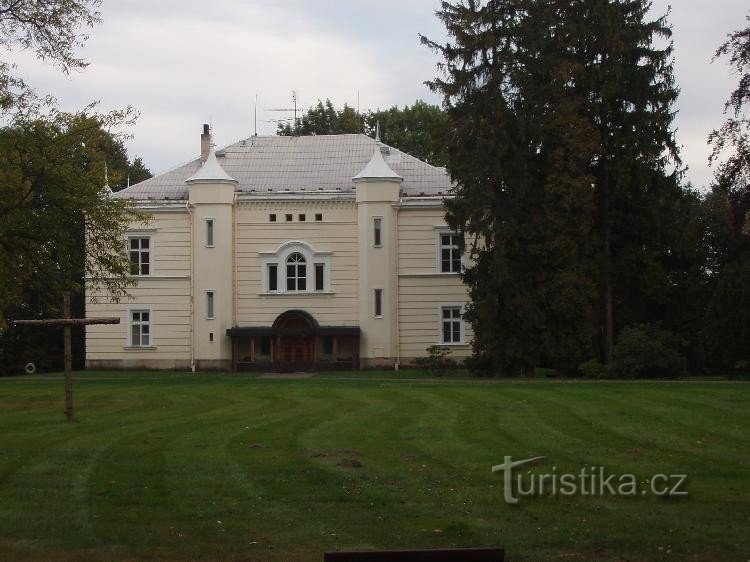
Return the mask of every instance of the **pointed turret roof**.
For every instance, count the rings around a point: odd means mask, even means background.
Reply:
[[[229,182],[234,183],[238,182],[224,170],[216,158],[215,152],[212,147],[209,151],[206,160],[198,171],[186,180],[186,183],[225,183]]]
[[[367,180],[394,181],[402,182],[403,178],[395,172],[390,167],[383,158],[380,146],[376,146],[375,152],[366,166],[356,175],[351,179],[355,182]]]

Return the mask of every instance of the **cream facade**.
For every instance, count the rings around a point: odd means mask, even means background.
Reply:
[[[152,219],[146,224],[131,224],[124,241],[130,253],[132,278],[137,282],[128,299],[112,304],[105,294],[93,295],[87,304],[87,316],[118,316],[121,324],[87,327],[87,365],[92,368],[236,369],[287,370],[382,367],[394,368],[411,363],[433,345],[448,346],[457,360],[470,354],[471,331],[461,317],[468,297],[459,275],[462,262],[456,236],[445,224],[443,204],[451,185],[444,170],[429,165],[364,135],[301,137],[252,137],[214,153],[208,129],[204,127],[201,158],[115,194],[131,200]]]

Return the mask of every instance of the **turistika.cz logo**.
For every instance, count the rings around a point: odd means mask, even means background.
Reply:
[[[560,495],[567,496],[575,495],[594,496],[629,496],[648,495],[675,497],[689,495],[685,489],[687,474],[656,474],[639,483],[638,477],[633,474],[608,474],[604,467],[588,466],[583,468],[577,473],[561,473],[553,465],[551,473],[540,473],[542,474],[516,472],[514,489],[513,470],[537,462],[546,458],[542,456],[517,461],[513,461],[511,456],[504,456],[504,463],[492,467],[492,473],[502,472],[504,477],[504,501],[509,504],[519,504],[519,499],[514,493],[520,496]]]

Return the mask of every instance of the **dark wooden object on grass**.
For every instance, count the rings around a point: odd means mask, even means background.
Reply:
[[[70,292],[64,293],[64,305],[63,310],[64,318],[60,319],[18,320],[13,321],[13,324],[20,325],[50,327],[63,327],[64,331],[64,355],[65,389],[66,405],[65,414],[68,422],[75,421],[74,414],[73,397],[72,368],[71,326],[82,326],[96,324],[120,324],[120,318],[71,318]]]
[[[412,550],[349,551],[329,552],[324,553],[324,562],[504,562],[504,550],[500,548],[492,548],[459,548]]]

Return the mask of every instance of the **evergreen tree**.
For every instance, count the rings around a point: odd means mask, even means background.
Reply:
[[[448,204],[448,221],[476,241],[472,249],[474,261],[464,275],[473,301],[466,314],[475,329],[475,354],[488,368],[507,373],[526,372],[543,360],[567,367],[591,352],[591,340],[598,341],[605,360],[611,357],[615,312],[624,312],[640,299],[644,278],[654,286],[654,301],[670,280],[667,263],[676,239],[660,229],[665,213],[674,218],[675,202],[683,197],[676,172],[668,166],[679,161],[671,127],[673,103],[677,94],[672,81],[671,44],[660,50],[652,45],[654,38],[670,36],[665,20],[646,22],[647,1],[565,0],[470,0],[456,3],[443,2],[438,15],[446,26],[450,40],[445,46],[422,38],[443,56],[442,75],[430,84],[443,95],[448,114],[448,170],[456,183],[455,200]],[[597,323],[592,308],[594,285],[601,295]]]

